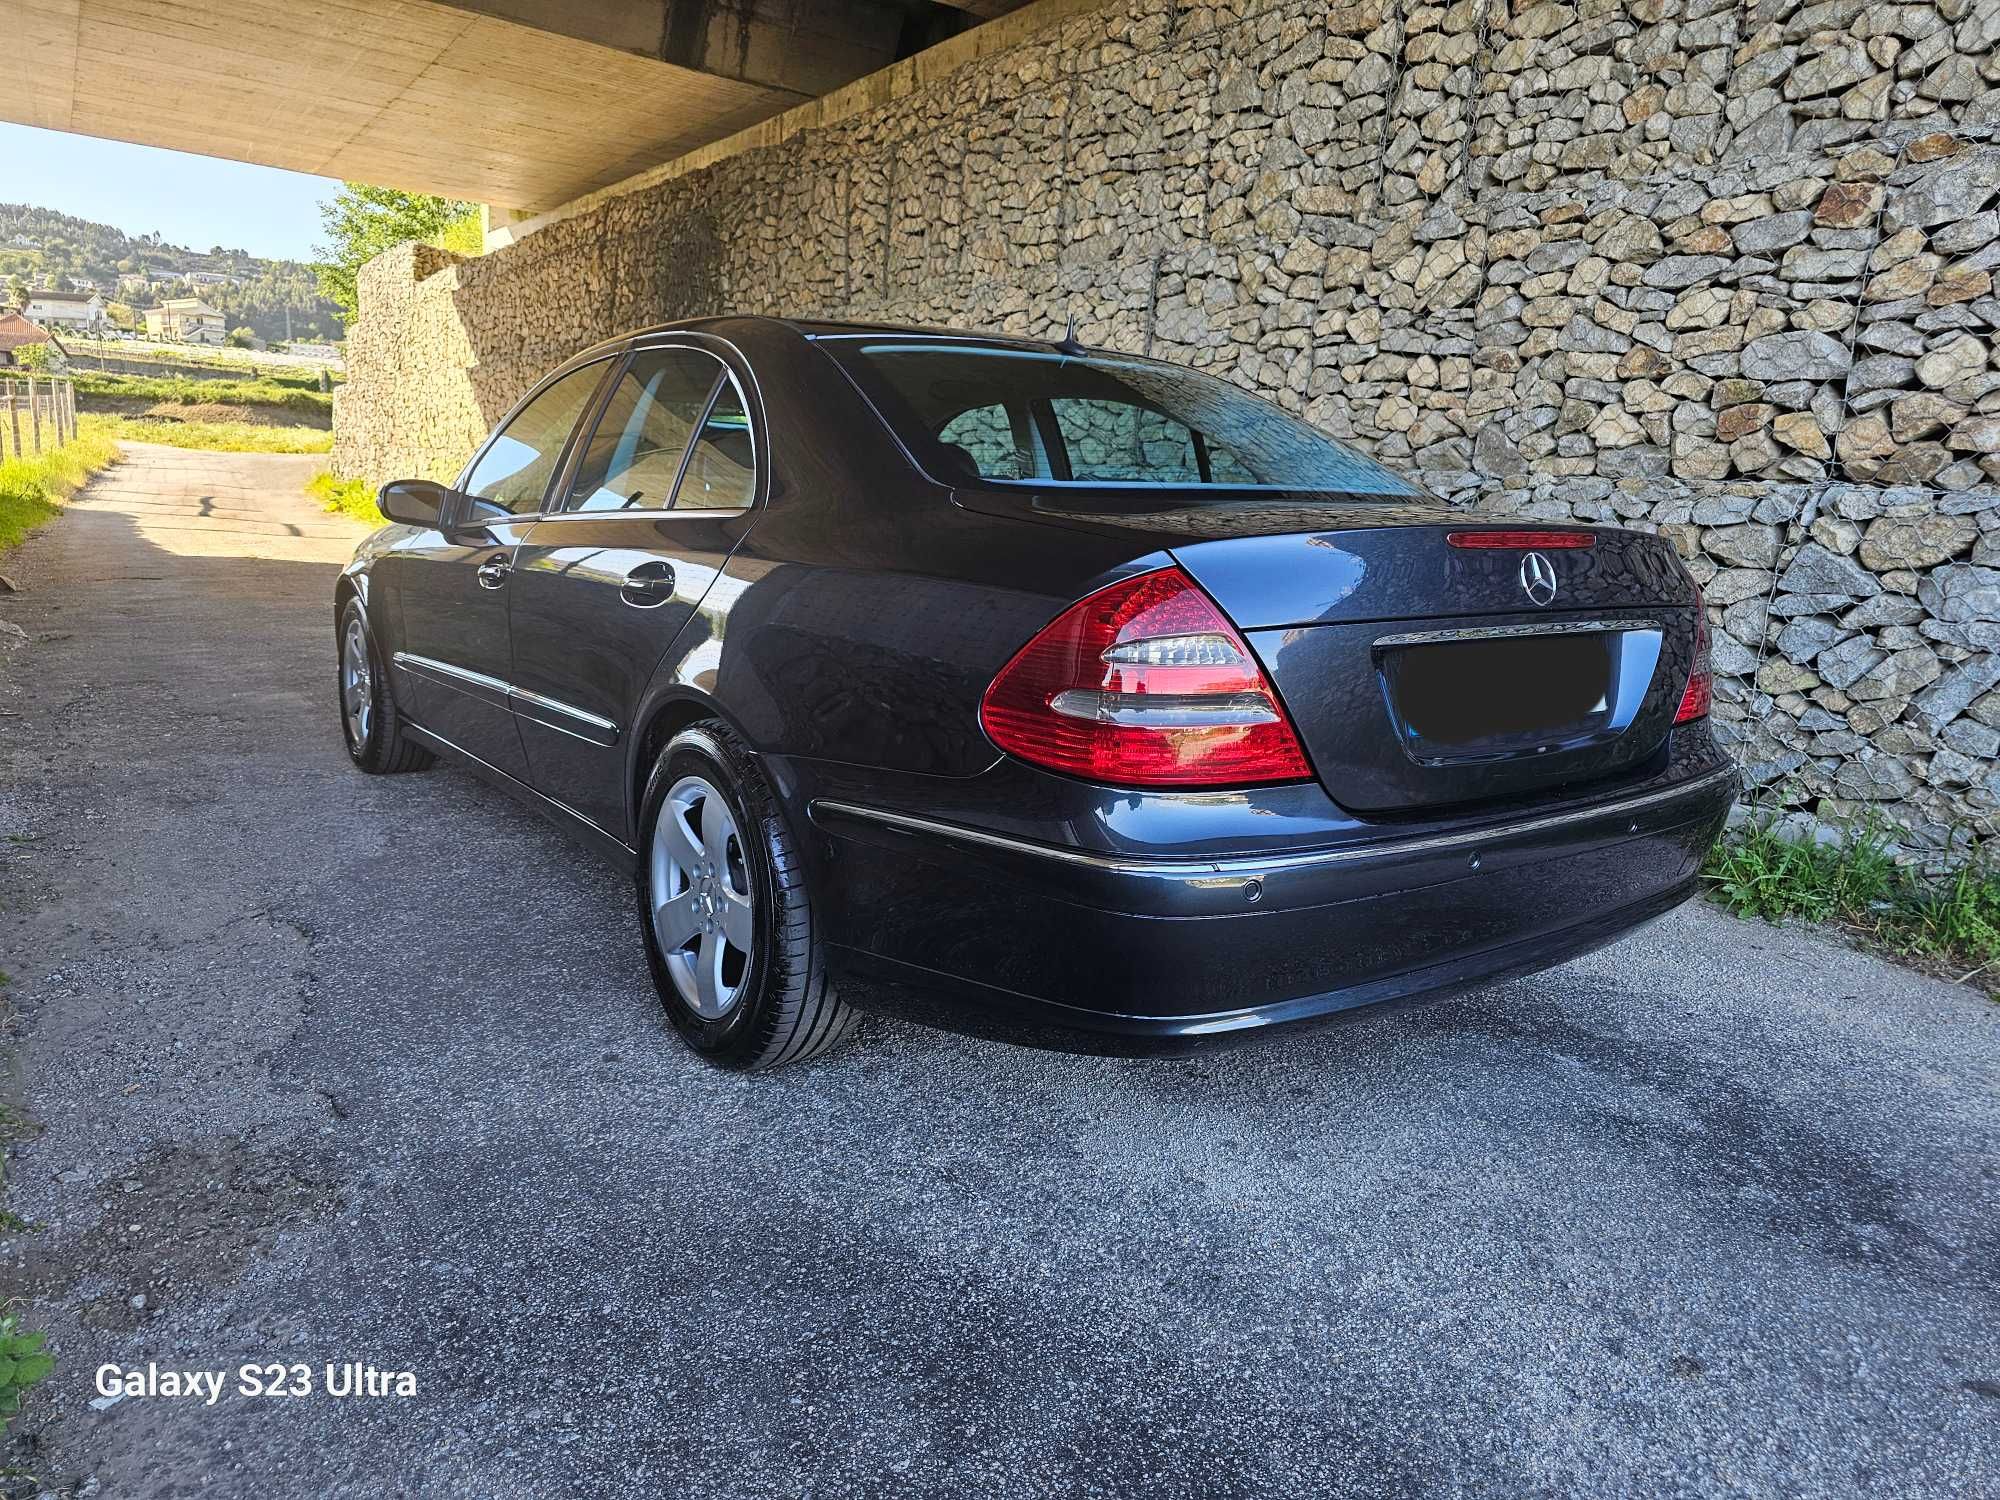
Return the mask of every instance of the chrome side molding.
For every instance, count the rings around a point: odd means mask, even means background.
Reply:
[[[399,651],[392,654],[393,665],[403,670],[426,676],[449,686],[501,703],[515,713],[541,725],[604,747],[616,746],[620,738],[620,728],[614,721],[570,704],[513,685],[495,677],[421,655]]]

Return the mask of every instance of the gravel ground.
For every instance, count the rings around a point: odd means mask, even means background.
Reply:
[[[142,448],[5,567],[22,586],[0,609],[30,640],[0,658],[0,965],[16,976],[10,1095],[32,1123],[11,1150],[9,1206],[46,1227],[11,1239],[0,1282],[51,1335],[59,1372],[28,1401],[13,1459],[58,1493],[469,1496],[2000,1495],[1999,1007],[1827,941],[1690,908],[1591,958],[1474,996],[1184,1061],[1097,1060],[1010,1049],[878,1022],[822,1064],[760,1079],[709,1071],[674,1043],[651,995],[623,880],[463,772],[369,780],[348,767],[335,728],[329,588],[355,532],[293,496],[316,461]],[[239,1396],[236,1367],[261,1361],[413,1372],[414,1397]],[[219,1401],[96,1397],[99,1364],[231,1371]]]

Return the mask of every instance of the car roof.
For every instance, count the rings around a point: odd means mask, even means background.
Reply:
[[[755,314],[722,314],[683,319],[632,329],[601,340],[572,356],[552,373],[559,373],[620,350],[643,346],[650,340],[681,334],[706,334],[728,341],[730,334],[749,325],[785,330],[810,342],[865,337],[923,340],[931,339],[1064,354],[1114,354],[1118,351],[1066,344],[997,331],[855,321],[789,318]],[[1122,359],[1142,356],[1119,355]]]
[[[1021,335],[986,330],[878,323],[791,320],[791,326],[809,339],[864,336],[883,336],[975,340],[1038,348],[1054,348],[1052,341],[1029,338]]]
[[[863,336],[877,336],[974,340],[1027,348],[1056,349],[1054,341],[989,330],[823,319],[784,318],[767,315],[720,315],[703,316],[642,327],[601,341],[594,349],[676,333],[695,332],[723,333],[728,327],[750,323],[788,329],[809,340]]]

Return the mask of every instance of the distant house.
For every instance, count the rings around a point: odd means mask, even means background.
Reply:
[[[203,271],[188,272],[187,280],[196,285],[220,285],[238,283],[242,278],[231,274]]]
[[[149,286],[149,278],[145,272],[133,272],[131,273],[121,273],[118,278],[118,289],[122,291],[143,291]]]
[[[68,328],[83,332],[100,332],[109,322],[103,297],[97,292],[41,288],[28,291],[22,311],[28,319],[47,328]]]
[[[165,341],[220,345],[224,341],[225,327],[224,314],[196,298],[167,299],[158,307],[144,310],[147,336]]]
[[[69,288],[73,290],[92,292],[101,290],[99,283],[92,278],[74,276],[67,279]]]
[[[50,343],[50,336],[47,331],[17,312],[0,313],[0,367],[13,367],[18,363],[16,351],[26,346]]]

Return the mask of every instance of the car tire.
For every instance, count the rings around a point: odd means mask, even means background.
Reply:
[[[350,599],[342,612],[337,647],[337,681],[343,738],[354,764],[369,774],[392,774],[422,770],[434,764],[435,754],[409,737],[400,719],[360,599]]]
[[[636,878],[640,923],[653,978],[668,1017],[691,1049],[716,1066],[743,1071],[768,1069],[817,1057],[852,1033],[858,1014],[840,1000],[828,976],[800,855],[769,783],[746,744],[725,724],[711,719],[685,729],[666,744],[649,776],[642,802],[640,860]]]

